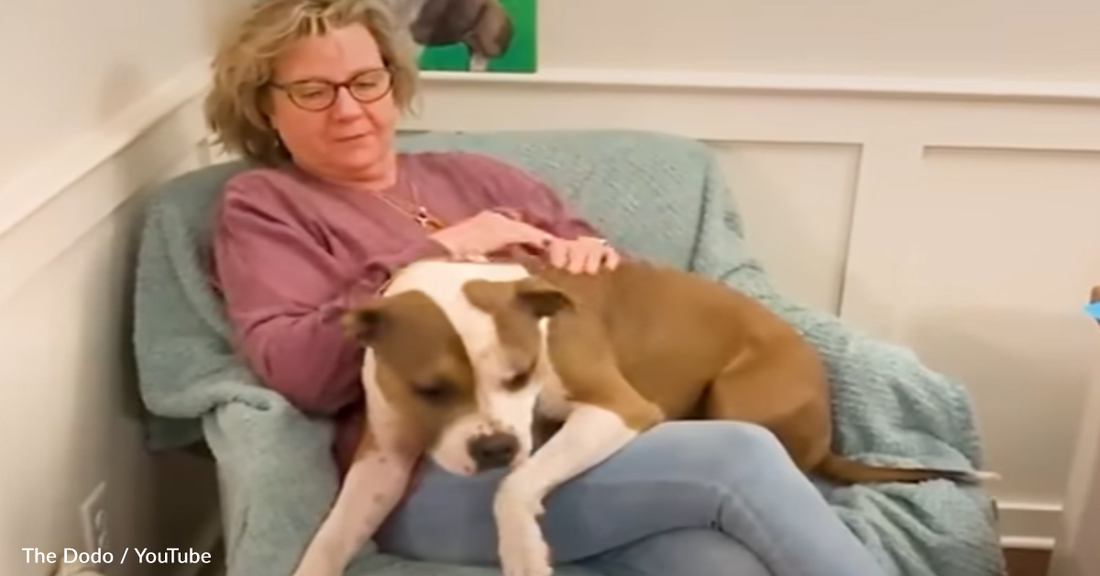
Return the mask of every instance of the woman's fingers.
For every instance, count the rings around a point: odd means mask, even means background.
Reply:
[[[583,239],[569,241],[563,240],[552,243],[549,253],[550,262],[554,266],[578,274],[582,273],[595,274],[605,267],[611,267],[607,258],[614,256],[614,252],[606,246],[595,241]]]
[[[602,263],[602,256],[598,250],[579,242],[571,242],[570,259],[568,266],[569,271],[576,274],[583,273],[594,273],[599,271]]]
[[[605,268],[614,269],[621,260],[619,256],[612,248],[601,242],[587,239],[567,240],[552,237],[543,249],[543,255],[550,265],[577,274],[584,273],[595,274]]]
[[[607,251],[605,247],[598,247],[595,249],[588,252],[585,263],[585,271],[590,274],[595,274],[601,271],[606,265]]]
[[[604,265],[609,269],[614,270],[621,262],[621,257],[617,251],[609,246],[605,246],[605,250]]]
[[[561,239],[538,228],[498,212],[489,212],[482,215],[484,226],[479,226],[482,238],[482,252],[489,253],[499,251],[513,245],[524,245],[538,248],[552,266],[574,273],[597,273],[604,268],[613,269],[620,263],[620,257],[607,243],[597,238],[580,238],[572,240]]]
[[[576,240],[575,242],[585,254],[584,259],[583,270],[588,273],[593,274],[598,273],[602,268],[614,269],[618,263],[618,256],[614,249],[609,246],[606,241],[598,238],[583,237]]]
[[[591,252],[589,257],[586,262],[586,272],[594,274],[604,269],[611,270],[616,268],[620,262],[620,258],[617,252],[609,246],[604,245],[596,248]]]
[[[556,239],[548,243],[546,249],[546,253],[551,265],[557,268],[567,268],[570,262],[571,258],[569,242],[560,239]]]

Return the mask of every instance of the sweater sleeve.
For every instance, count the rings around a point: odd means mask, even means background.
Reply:
[[[528,205],[525,214],[530,224],[545,230],[558,237],[571,240],[580,237],[602,237],[601,233],[590,223],[582,217],[557,194],[545,184],[533,178],[526,193],[525,203]]]
[[[352,274],[311,234],[299,217],[263,190],[227,188],[213,231],[214,281],[224,297],[229,322],[233,325],[237,348],[265,384],[279,392],[303,412],[328,416],[363,398],[360,380],[362,349],[342,332],[339,315],[351,305],[368,301],[393,270],[420,257],[445,253],[443,247],[426,237],[399,252],[363,263]]]

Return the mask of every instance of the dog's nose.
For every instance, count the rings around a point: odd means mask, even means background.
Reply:
[[[510,464],[518,451],[519,445],[518,439],[514,435],[500,432],[495,432],[490,434],[478,436],[470,440],[468,444],[468,450],[479,471],[505,467]]]

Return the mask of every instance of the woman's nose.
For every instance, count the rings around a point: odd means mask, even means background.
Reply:
[[[364,113],[363,105],[354,98],[347,87],[340,87],[337,91],[336,97],[332,107],[332,112],[336,117],[345,118],[359,116]]]

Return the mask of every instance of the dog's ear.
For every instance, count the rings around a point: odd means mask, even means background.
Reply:
[[[550,317],[566,309],[571,309],[574,305],[573,300],[562,290],[545,279],[535,277],[531,277],[515,282],[515,300],[519,305],[539,318]]]
[[[506,52],[510,46],[514,35],[514,30],[510,15],[498,0],[483,0],[476,22],[465,40],[473,52],[477,53],[487,58],[497,58]]]
[[[345,334],[350,338],[366,346],[376,341],[386,328],[387,318],[384,302],[379,301],[347,311],[342,317],[342,322]]]
[[[508,281],[472,280],[464,286],[464,294],[474,306],[493,314],[518,308],[539,318],[551,316],[566,308],[572,307],[574,303],[566,293],[546,280],[538,277],[530,277],[517,281]]]

